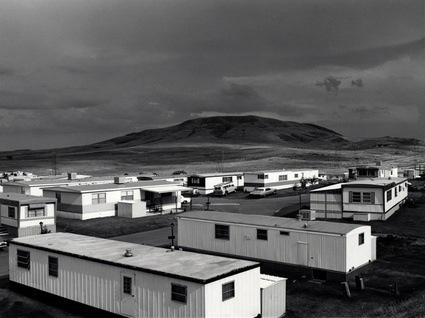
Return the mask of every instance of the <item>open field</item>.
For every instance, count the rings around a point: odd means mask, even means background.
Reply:
[[[57,163],[58,172],[75,172],[97,176],[105,175],[150,173],[155,172],[160,175],[167,175],[177,170],[183,170],[189,173],[195,173],[225,171],[250,171],[270,169],[278,169],[311,168],[332,174],[340,174],[347,171],[348,167],[359,165],[373,165],[380,161],[385,164],[398,166],[401,171],[405,169],[414,167],[415,162],[425,162],[425,146],[407,146],[376,148],[357,150],[345,150],[336,148],[332,150],[319,148],[315,149],[264,146],[256,145],[250,147],[235,144],[235,145],[188,146],[172,147],[140,147],[118,151],[106,151],[94,154],[76,154],[70,153],[58,154]],[[0,166],[2,171],[28,171],[41,175],[47,175],[52,173],[54,164],[54,149],[40,158],[33,155],[17,156],[7,160],[5,156],[0,156]]]

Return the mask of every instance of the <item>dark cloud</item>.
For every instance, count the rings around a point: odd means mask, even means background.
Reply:
[[[340,84],[342,83],[340,80],[332,76],[330,76],[326,78],[321,82],[316,82],[315,86],[324,87],[327,91],[332,92],[338,92]]]
[[[359,79],[355,80],[352,80],[351,82],[351,86],[353,86],[357,87],[362,88],[364,84],[362,80],[363,79]]]

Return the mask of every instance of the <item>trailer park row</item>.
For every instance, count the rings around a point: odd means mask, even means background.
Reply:
[[[11,287],[34,291],[127,317],[257,317],[280,317],[285,313],[286,277],[293,273],[318,280],[344,282],[365,271],[376,258],[376,239],[366,221],[388,219],[408,198],[408,178],[398,176],[397,168],[374,166],[351,170],[349,174],[354,180],[318,188],[310,192],[310,208],[301,219],[205,211],[191,211],[178,214],[178,248],[167,249],[65,233],[56,233],[56,218],[88,219],[115,216],[137,218],[158,213],[182,211],[182,193],[190,191],[204,195],[213,193],[215,186],[231,182],[240,190],[251,191],[257,187],[290,188],[307,180],[315,182],[319,176],[319,170],[277,170],[246,173],[214,173],[167,177],[144,176],[140,178],[127,176],[96,178],[80,178],[74,173],[63,179],[40,179],[3,183],[0,195],[1,226],[13,237],[9,246],[9,276]],[[359,224],[326,221],[329,219],[350,219],[364,222]]]

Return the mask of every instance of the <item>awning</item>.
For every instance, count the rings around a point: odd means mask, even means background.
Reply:
[[[188,191],[192,190],[191,188],[175,185],[172,185],[168,186],[155,186],[141,187],[141,190],[146,191],[157,193],[166,193],[184,191]]]
[[[29,208],[32,209],[45,208],[45,203],[32,203],[34,204],[29,204]]]

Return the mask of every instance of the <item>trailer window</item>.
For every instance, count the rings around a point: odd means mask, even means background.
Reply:
[[[56,257],[49,256],[48,259],[48,266],[49,276],[59,277],[58,276],[58,258]]]
[[[263,229],[257,229],[257,239],[260,240],[268,240],[268,234],[267,230]]]
[[[127,190],[125,191],[121,191],[121,200],[133,200],[134,198],[133,191],[131,190]]]
[[[283,181],[288,180],[288,179],[287,175],[279,175],[279,181]]]
[[[219,239],[223,239],[228,240],[230,239],[230,231],[229,226],[225,225],[221,225],[217,224],[215,226],[215,238]]]
[[[123,276],[123,293],[131,295],[132,293],[132,277],[127,276]]]
[[[280,235],[289,236],[290,234],[290,232],[284,231],[280,231]]]
[[[234,281],[227,283],[222,285],[222,301],[224,301],[228,299],[233,298],[235,295],[235,288]]]
[[[359,240],[358,245],[360,245],[364,244],[364,233],[360,233],[358,238]]]
[[[392,189],[391,189],[386,192],[387,200],[386,199],[387,202],[391,200],[392,198]]]
[[[15,207],[10,207],[9,205],[8,210],[8,217],[11,218],[15,218]]]
[[[222,180],[223,184],[225,182],[232,182],[233,180],[234,179],[230,176],[231,177],[223,177]]]
[[[186,304],[187,300],[187,286],[174,284],[171,284],[171,299],[174,301],[181,302]]]
[[[17,266],[25,269],[30,270],[30,253],[29,251],[19,250],[18,248],[17,253]]]
[[[106,203],[106,193],[96,193],[92,194],[92,204],[97,204]]]

